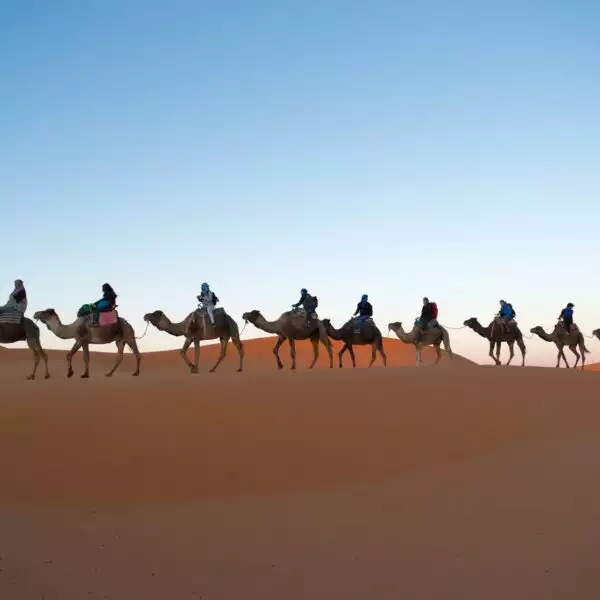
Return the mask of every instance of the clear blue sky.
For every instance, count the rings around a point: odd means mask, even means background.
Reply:
[[[598,265],[600,201],[600,4],[593,1],[462,1],[240,0],[227,2],[130,0],[78,1],[0,0],[0,190],[4,255],[0,292],[8,296],[15,276],[26,280],[32,311],[53,306],[69,321],[81,304],[98,298],[102,282],[110,281],[119,294],[121,312],[141,334],[143,313],[160,307],[177,320],[194,308],[201,281],[209,281],[234,319],[254,307],[273,319],[295,302],[303,285],[320,298],[320,315],[340,324],[351,314],[362,292],[370,295],[380,327],[395,319],[409,324],[418,313],[423,294],[439,302],[441,322],[454,327],[472,315],[488,322],[501,297],[513,302],[524,329],[539,323],[551,328],[561,307],[570,300],[576,304],[576,320],[587,333],[600,325]],[[476,359],[485,359],[486,343],[470,331],[452,332],[455,350]],[[141,343],[144,351],[179,346],[179,341],[153,330]],[[554,348],[537,340],[529,343],[532,362],[553,362]],[[44,330],[45,345],[67,347]],[[590,340],[591,359],[600,355],[600,344]],[[244,336],[257,335],[250,325]]]

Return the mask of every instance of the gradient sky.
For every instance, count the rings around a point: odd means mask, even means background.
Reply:
[[[142,334],[142,314],[159,307],[177,321],[194,308],[201,281],[208,281],[241,327],[241,313],[256,307],[273,319],[295,302],[303,285],[320,298],[319,313],[339,326],[352,313],[361,293],[369,293],[380,328],[397,319],[410,325],[425,294],[439,303],[441,323],[455,328],[472,315],[488,322],[502,297],[513,303],[524,330],[540,323],[550,329],[564,303],[576,303],[576,321],[587,334],[600,325],[600,285],[597,273],[600,171],[600,3],[593,1],[465,1],[239,0],[230,2],[127,0],[0,0],[0,190],[4,254],[0,292],[7,297],[15,277],[24,278],[29,293],[29,313],[52,306],[69,322],[81,304],[98,299],[102,282],[109,281],[119,294],[120,313]],[[468,330],[451,332],[454,350],[476,360],[485,360],[486,342]],[[141,343],[142,351],[178,347],[181,341],[152,329]],[[530,363],[552,364],[556,356],[553,346],[537,340],[529,342]],[[43,342],[50,347],[69,347],[44,329]],[[589,341],[590,360],[600,356],[600,342]],[[258,335],[249,325],[243,337]]]

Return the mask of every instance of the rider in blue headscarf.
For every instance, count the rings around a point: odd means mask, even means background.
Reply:
[[[370,302],[368,302],[368,294],[363,294],[360,301],[357,305],[356,311],[355,311],[353,316],[359,315],[356,321],[356,327],[359,329],[364,322],[373,316],[373,308]]]
[[[213,326],[215,325],[214,314],[215,305],[219,301],[215,293],[211,291],[208,283],[204,282],[201,286],[201,293],[197,297],[198,301],[202,304],[202,306],[206,311]]]

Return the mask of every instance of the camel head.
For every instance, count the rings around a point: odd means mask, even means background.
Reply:
[[[252,311],[244,313],[242,316],[243,320],[250,323],[255,324],[258,319],[261,315],[260,311],[258,310],[252,310]]]
[[[145,322],[150,323],[156,327],[160,321],[165,317],[164,313],[160,310],[153,311],[155,312],[145,314],[143,318]]]
[[[48,321],[53,317],[57,317],[57,312],[52,308],[50,308],[45,310],[36,312],[33,317],[35,321],[40,321],[44,324],[49,328]]]
[[[393,322],[388,324],[388,331],[396,331],[403,326],[401,322]]]
[[[540,326],[536,326],[530,329],[530,333],[532,334],[541,335],[539,334],[543,333],[543,328]]]
[[[479,325],[478,319],[474,317],[472,317],[465,321],[464,320],[463,326],[468,327],[472,329]]]
[[[592,336],[596,337],[596,338],[600,339],[600,329],[596,329],[592,331]]]

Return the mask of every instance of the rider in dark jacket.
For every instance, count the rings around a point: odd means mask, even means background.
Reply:
[[[317,306],[317,303],[315,297],[309,294],[306,288],[302,288],[300,300],[296,303],[291,306],[296,309],[301,306],[305,309],[307,318],[307,322],[311,322],[313,314]]]
[[[573,315],[574,303],[568,303],[566,307],[562,310],[559,316],[559,321],[563,320],[562,321],[565,329],[567,333],[570,333],[573,323]]]
[[[353,316],[359,315],[356,321],[357,328],[360,328],[363,322],[367,320],[373,316],[373,308],[370,302],[368,302],[368,294],[363,294],[361,300],[358,304]]]

